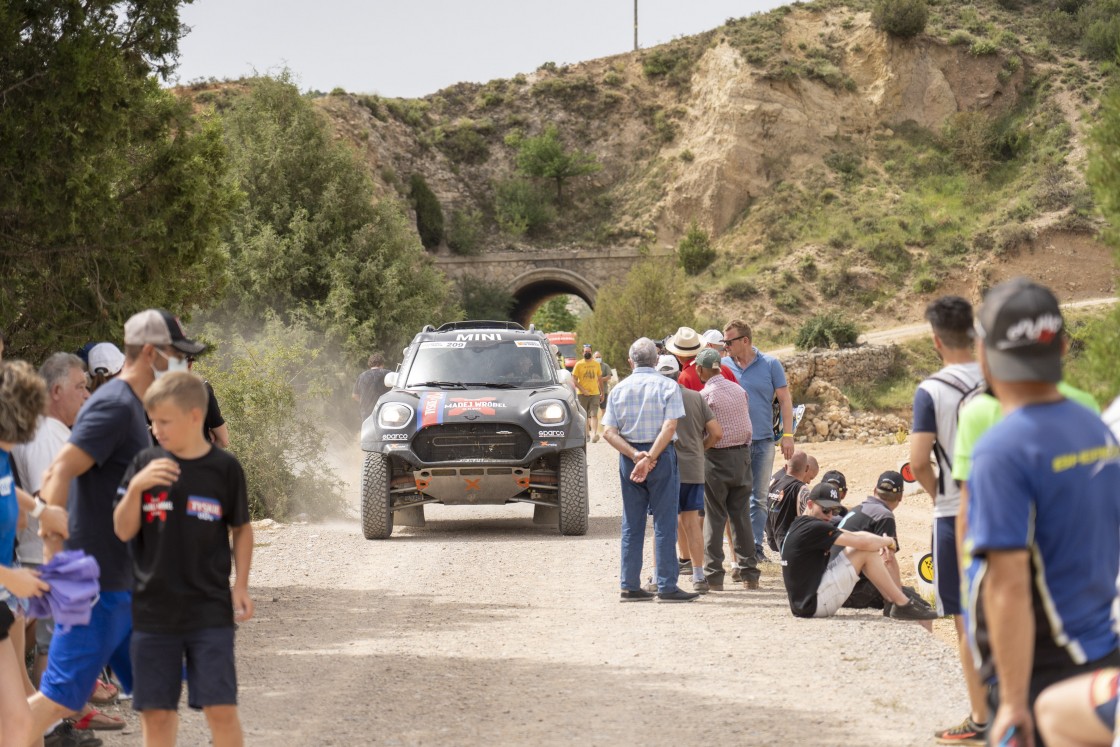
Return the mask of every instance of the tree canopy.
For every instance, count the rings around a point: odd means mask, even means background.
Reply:
[[[550,179],[555,182],[558,202],[562,201],[562,189],[564,181],[570,178],[595,173],[602,169],[594,155],[577,150],[569,150],[565,148],[554,125],[549,125],[541,135],[522,139],[518,145],[517,162],[518,170],[525,176]]]
[[[6,290],[0,297],[0,320],[8,328],[13,353],[35,358],[97,338],[117,339],[124,320],[138,309],[156,305],[183,312],[189,303],[203,303],[218,296],[226,275],[219,240],[239,196],[227,177],[224,146],[214,121],[195,122],[188,103],[161,89],[157,78],[172,71],[183,31],[178,14],[180,0],[122,3],[105,0],[12,0],[0,4],[0,271]]]

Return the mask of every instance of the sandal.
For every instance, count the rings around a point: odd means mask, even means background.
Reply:
[[[72,723],[76,730],[112,731],[124,729],[126,724],[125,720],[115,716],[110,715],[96,709],[91,708],[86,714]]]
[[[105,681],[98,679],[88,700],[91,703],[97,705],[111,705],[116,703],[119,698],[119,689],[114,685]]]

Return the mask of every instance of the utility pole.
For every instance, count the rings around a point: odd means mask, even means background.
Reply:
[[[634,52],[638,51],[639,47],[638,38],[638,0],[634,0]]]

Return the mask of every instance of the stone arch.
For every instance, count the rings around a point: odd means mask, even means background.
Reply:
[[[523,273],[509,283],[508,288],[516,301],[510,318],[526,326],[538,307],[553,296],[564,294],[576,295],[586,302],[590,307],[594,308],[597,289],[587,278],[569,270],[554,267],[534,269]]]

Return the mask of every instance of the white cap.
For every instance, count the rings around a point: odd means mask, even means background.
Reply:
[[[706,330],[701,337],[705,344],[711,345],[721,349],[725,346],[723,342],[724,337],[723,333],[715,329]]]
[[[88,354],[88,366],[90,373],[95,374],[99,373],[111,376],[116,375],[121,369],[125,360],[123,353],[113,343],[103,342],[92,347]]]
[[[680,371],[677,359],[672,355],[661,355],[658,359],[656,369],[659,373],[666,374],[671,374]]]

